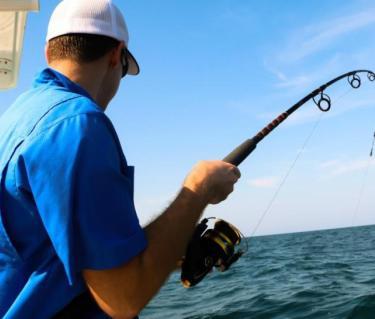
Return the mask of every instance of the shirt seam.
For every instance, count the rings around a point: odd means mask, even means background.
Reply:
[[[32,140],[41,135],[44,134],[51,129],[52,129],[57,126],[61,123],[70,119],[82,116],[82,115],[93,116],[101,117],[105,119],[106,118],[104,114],[96,111],[83,111],[85,112],[76,113],[76,114],[65,117],[52,123],[48,126],[33,135],[32,136],[32,132],[28,135],[27,135],[25,139],[27,138],[30,140]]]
[[[53,109],[62,104],[69,101],[80,98],[81,97],[79,94],[78,96],[74,96],[72,97],[67,99],[65,98],[57,102],[48,109],[36,122],[30,131],[23,137],[24,139],[29,136],[33,133],[37,126],[45,116],[50,113]]]

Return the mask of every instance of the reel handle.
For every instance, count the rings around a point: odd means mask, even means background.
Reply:
[[[252,151],[256,148],[257,143],[258,142],[253,139],[247,139],[246,141],[241,144],[230,153],[222,160],[233,165],[237,166],[243,162]]]

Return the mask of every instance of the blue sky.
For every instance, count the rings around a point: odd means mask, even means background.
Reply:
[[[107,112],[117,130],[129,163],[136,165],[135,202],[141,222],[145,224],[160,213],[174,197],[188,171],[199,159],[220,159],[247,138],[252,136],[272,119],[321,84],[342,73],[357,69],[375,69],[375,2],[367,0],[332,1],[277,1],[214,0],[200,1],[157,1],[114,1],[125,14],[130,33],[130,48],[142,67],[140,76],[126,78]],[[312,103],[308,103],[291,117],[258,146],[254,153],[240,166],[242,177],[231,197],[220,205],[209,207],[204,215],[224,218],[236,225],[247,235],[252,234],[255,226],[318,120],[318,125],[256,234],[280,233],[368,224],[375,224],[375,182],[375,162],[368,157],[375,127],[375,86],[363,77],[363,86],[357,90],[350,90],[347,81],[341,81],[327,91],[333,100],[332,111],[322,115]],[[50,14],[58,0],[41,0],[41,11],[28,16],[19,82],[17,88],[1,92],[0,115],[20,93],[28,88],[35,74],[44,67],[44,39]],[[362,185],[364,189],[358,210],[356,210]]]

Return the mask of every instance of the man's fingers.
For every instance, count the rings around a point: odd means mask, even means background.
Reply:
[[[241,175],[240,171],[236,166],[232,166],[232,171],[238,179],[242,176]]]
[[[210,204],[217,204],[227,199],[228,195],[232,193],[234,189],[234,185],[231,183],[229,184],[227,184],[220,192],[216,191],[215,197],[211,200],[210,199]]]
[[[235,165],[231,166],[229,170],[233,175],[235,178],[235,180],[233,181],[237,182],[237,181],[241,176],[240,170],[235,166],[233,166]]]

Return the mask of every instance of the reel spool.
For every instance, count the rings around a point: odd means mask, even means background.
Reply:
[[[221,272],[228,270],[230,266],[240,258],[244,252],[239,249],[236,252],[236,248],[240,243],[243,236],[239,230],[234,226],[223,220],[212,217],[203,219],[197,226],[187,248],[186,254],[182,261],[181,272],[181,283],[186,289],[197,284],[211,271],[214,266]],[[213,228],[209,229],[207,224],[209,219],[215,219],[216,221]]]

